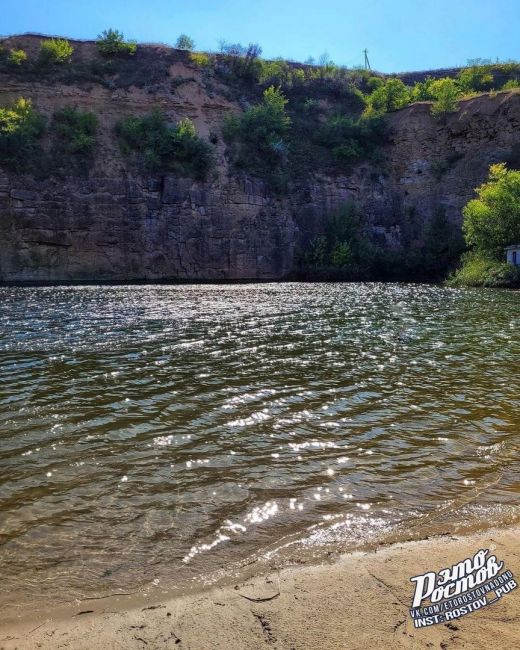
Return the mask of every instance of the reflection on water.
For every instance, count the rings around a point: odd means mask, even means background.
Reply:
[[[135,589],[151,582],[172,588],[214,571],[297,549],[356,548],[370,543],[516,520],[519,483],[520,359],[520,293],[493,291],[463,291],[424,286],[364,284],[267,284],[259,285],[0,288],[0,553],[3,601],[46,597],[63,599]]]

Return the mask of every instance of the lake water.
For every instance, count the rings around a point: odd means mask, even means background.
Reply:
[[[519,520],[520,460],[520,293],[485,290],[452,290],[431,286],[364,284],[283,284],[24,288],[0,288],[0,604],[46,603],[143,589],[176,589],[249,566],[296,560],[304,553],[323,558],[328,551],[359,549],[383,542],[510,523]]]

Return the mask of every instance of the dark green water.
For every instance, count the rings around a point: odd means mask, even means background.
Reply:
[[[254,285],[0,288],[0,569],[3,589],[0,603],[46,602],[137,589],[154,582],[161,588],[175,588],[256,560],[297,557],[301,552],[322,556],[326,549],[348,550],[389,540],[419,537],[435,532],[457,532],[517,521],[520,483],[520,292],[452,290],[428,286],[365,284],[266,284]]]

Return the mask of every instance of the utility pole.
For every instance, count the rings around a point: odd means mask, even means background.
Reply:
[[[368,57],[368,51],[366,48],[363,50],[364,56],[364,64],[365,70],[371,70],[371,68]]]

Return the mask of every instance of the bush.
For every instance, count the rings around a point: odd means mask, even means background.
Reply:
[[[498,261],[485,255],[481,252],[475,251],[471,251],[462,256],[462,265],[448,280],[449,285],[455,287],[460,287],[464,286],[475,287],[481,286],[486,287],[495,287],[516,288],[520,288],[520,269],[514,265]]]
[[[11,49],[7,57],[7,61],[10,65],[15,66],[21,66],[27,62],[27,53],[22,49]]]
[[[384,113],[401,109],[408,105],[410,101],[410,90],[400,79],[392,78],[384,82],[375,89],[367,99],[367,110],[366,114],[369,116],[376,115],[380,115]]]
[[[66,39],[49,39],[41,42],[40,49],[40,62],[44,65],[63,64],[69,62],[73,53],[74,49]]]
[[[190,59],[193,63],[199,67],[204,68],[209,66],[211,62],[210,58],[207,53],[199,52],[190,52]]]
[[[67,154],[71,154],[77,156],[88,157],[92,155],[95,149],[98,126],[98,119],[95,114],[88,112],[82,112],[72,107],[67,107],[53,114],[52,130],[56,140],[56,148],[60,153]]]
[[[314,277],[329,279],[335,278],[344,279],[361,279],[370,277],[375,256],[375,250],[364,233],[359,212],[355,203],[351,201],[345,203],[339,210],[328,218],[325,227],[325,233],[314,238],[303,253],[300,260],[300,269]]]
[[[20,98],[10,106],[0,108],[0,165],[19,171],[29,166],[38,148],[38,139],[43,134],[44,128],[43,118],[33,109],[31,100]]]
[[[493,66],[487,65],[475,65],[461,70],[457,76],[457,84],[463,93],[480,92],[489,90],[493,87],[494,79],[493,75],[491,72]]]
[[[507,90],[520,88],[520,80],[516,79],[510,79],[502,86],[502,90]]]
[[[124,34],[117,30],[109,29],[102,32],[97,38],[96,43],[101,54],[108,57],[113,56],[132,56],[136,53],[137,47],[137,43],[134,41],[124,41]]]
[[[280,87],[288,84],[291,77],[291,69],[287,62],[282,59],[278,59],[270,61],[259,61],[259,69],[258,80],[260,84],[265,84],[274,85]]]
[[[334,160],[347,165],[369,157],[384,138],[384,125],[380,118],[376,117],[355,119],[347,116],[337,115],[329,118],[315,130],[311,137],[313,142],[324,147],[330,151]]]
[[[454,80],[450,78],[444,78],[431,82],[430,89],[431,96],[435,99],[431,109],[431,114],[435,117],[445,119],[449,113],[457,111],[458,106],[457,102],[460,92]]]
[[[379,88],[384,85],[384,82],[382,78],[376,76],[372,76],[367,79],[366,84],[367,88],[371,91],[373,91]]]
[[[177,39],[175,47],[182,50],[188,50],[190,51],[194,49],[195,45],[194,41],[188,36],[182,33]]]
[[[205,179],[213,164],[212,146],[197,136],[195,126],[188,118],[182,120],[174,127],[169,126],[159,109],[143,117],[129,117],[121,121],[116,128],[123,153],[129,154],[134,151],[137,155],[138,161],[144,168],[154,171],[162,169],[176,172],[181,175],[192,176],[199,179]]]
[[[250,43],[247,47],[237,43],[228,43],[222,40],[220,44],[221,60],[224,65],[217,68],[225,78],[236,79],[249,82],[258,80],[259,72],[261,65],[259,57],[261,56],[262,49],[257,43]]]
[[[287,144],[285,138],[291,121],[285,110],[287,100],[281,91],[272,85],[264,91],[262,103],[250,108],[240,116],[233,116],[227,119],[223,126],[224,137],[228,143],[236,142],[239,148],[234,157],[234,161],[237,166],[247,170],[269,182],[274,182],[273,174],[278,176],[287,159]]]
[[[412,102],[421,101],[430,101],[434,99],[434,97],[431,91],[431,87],[435,80],[431,77],[427,77],[423,82],[416,82],[413,87],[411,91],[411,96],[410,98]]]
[[[464,242],[460,228],[450,222],[443,207],[438,207],[434,212],[432,217],[425,227],[424,239],[417,262],[417,270],[420,275],[432,278],[445,278],[450,270],[456,266],[465,247]]]

